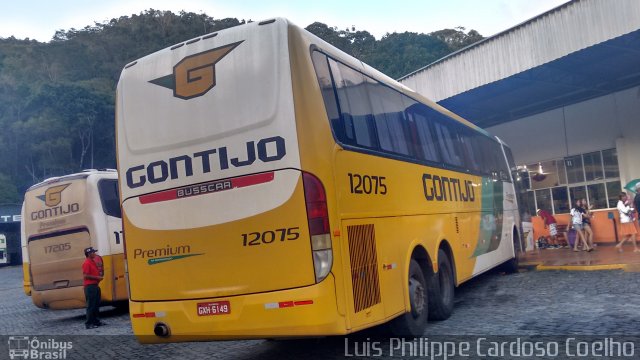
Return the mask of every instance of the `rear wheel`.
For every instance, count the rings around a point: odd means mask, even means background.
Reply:
[[[518,253],[521,252],[521,247],[518,234],[514,229],[513,235],[514,251],[514,257],[508,261],[502,264],[499,268],[499,270],[509,274],[518,272],[519,262],[518,257]]]
[[[126,301],[118,301],[111,304],[117,311],[127,311],[128,313],[129,307],[129,302],[128,300]]]
[[[398,317],[391,321],[390,326],[391,331],[394,335],[401,336],[412,336],[414,337],[423,335],[426,328],[428,317],[428,298],[427,283],[425,277],[424,271],[416,260],[412,259],[410,263],[408,276],[409,298],[411,307],[410,311]]]
[[[429,303],[429,320],[444,320],[450,317],[453,311],[455,286],[452,266],[449,257],[445,251],[441,249],[438,252],[438,272],[431,276],[428,283]]]

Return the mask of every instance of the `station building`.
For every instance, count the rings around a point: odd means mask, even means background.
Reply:
[[[568,213],[576,199],[586,198],[595,211],[594,224],[595,242],[615,241],[616,204],[621,191],[628,191],[640,177],[640,0],[573,0],[529,20],[443,58],[400,79],[403,84],[496,135],[510,145],[519,170],[518,182],[521,186],[520,204],[526,219],[538,209],[547,209],[555,214],[560,223],[568,223]],[[534,217],[535,237],[543,233],[541,222]]]

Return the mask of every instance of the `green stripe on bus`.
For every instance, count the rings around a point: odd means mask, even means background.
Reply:
[[[198,254],[194,254],[180,255],[172,256],[157,258],[149,259],[148,261],[148,265],[153,265],[157,264],[174,260],[176,260],[189,257],[201,255],[205,255],[202,253]]]

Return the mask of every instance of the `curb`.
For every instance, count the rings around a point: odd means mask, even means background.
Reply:
[[[615,270],[623,270],[626,272],[640,272],[640,264],[613,264],[591,265],[552,265],[534,264],[528,263],[530,264],[521,264],[518,269],[529,271],[592,271]]]

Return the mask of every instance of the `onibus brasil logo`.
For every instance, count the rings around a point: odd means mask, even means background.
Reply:
[[[9,356],[10,359],[66,359],[69,351],[74,347],[71,341],[58,341],[54,339],[40,339],[36,337],[22,336],[9,336],[8,342]]]

